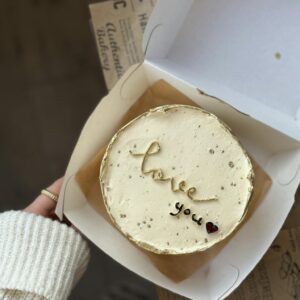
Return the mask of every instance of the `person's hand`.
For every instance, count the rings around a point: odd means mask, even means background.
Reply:
[[[56,219],[55,212],[54,214],[56,203],[56,202],[48,197],[42,194],[40,194],[29,206],[24,209],[25,212],[33,213],[34,214],[39,215],[53,219]],[[63,180],[63,178],[60,178],[50,185],[47,189],[50,192],[58,195],[62,186]]]

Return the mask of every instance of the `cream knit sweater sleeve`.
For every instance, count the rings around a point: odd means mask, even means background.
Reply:
[[[73,286],[81,276],[86,269],[89,258],[89,249],[85,240],[73,229],[61,223],[39,216],[19,211],[9,211],[11,212],[0,213],[0,300],[62,300],[67,299]]]

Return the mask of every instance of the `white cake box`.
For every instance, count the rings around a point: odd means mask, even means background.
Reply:
[[[146,51],[145,60],[141,65],[132,67],[122,78],[107,96],[103,98],[90,117],[83,129],[68,166],[63,187],[57,208],[57,213],[60,217],[63,212],[77,228],[107,254],[127,268],[153,282],[177,293],[193,299],[220,299],[231,293],[245,278],[258,262],[267,250],[283,224],[294,202],[294,196],[300,180],[300,43],[298,38],[300,34],[300,1],[291,2],[275,0],[258,1],[226,0],[160,0],[156,6],[147,26],[144,38]],[[151,84],[160,79],[164,79],[205,109],[214,113],[227,123],[239,138],[250,154],[271,176],[273,183],[266,197],[251,217],[217,256],[187,279],[179,283],[174,283],[159,272],[144,253],[140,251],[129,242],[89,205],[74,179],[74,174],[106,144],[114,133],[122,117],[128,109],[143,93]]]

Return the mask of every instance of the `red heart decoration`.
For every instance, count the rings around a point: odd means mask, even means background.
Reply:
[[[207,222],[206,225],[206,229],[208,234],[213,233],[217,231],[218,231],[218,226],[214,224],[211,222]]]

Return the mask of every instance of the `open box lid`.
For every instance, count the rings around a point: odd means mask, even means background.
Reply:
[[[250,1],[234,0],[159,0],[150,19],[144,35],[145,62],[156,66],[191,84],[207,94],[222,99],[237,109],[266,124],[300,141],[300,43],[298,38],[300,34],[300,1],[265,0],[267,1],[254,0]]]

